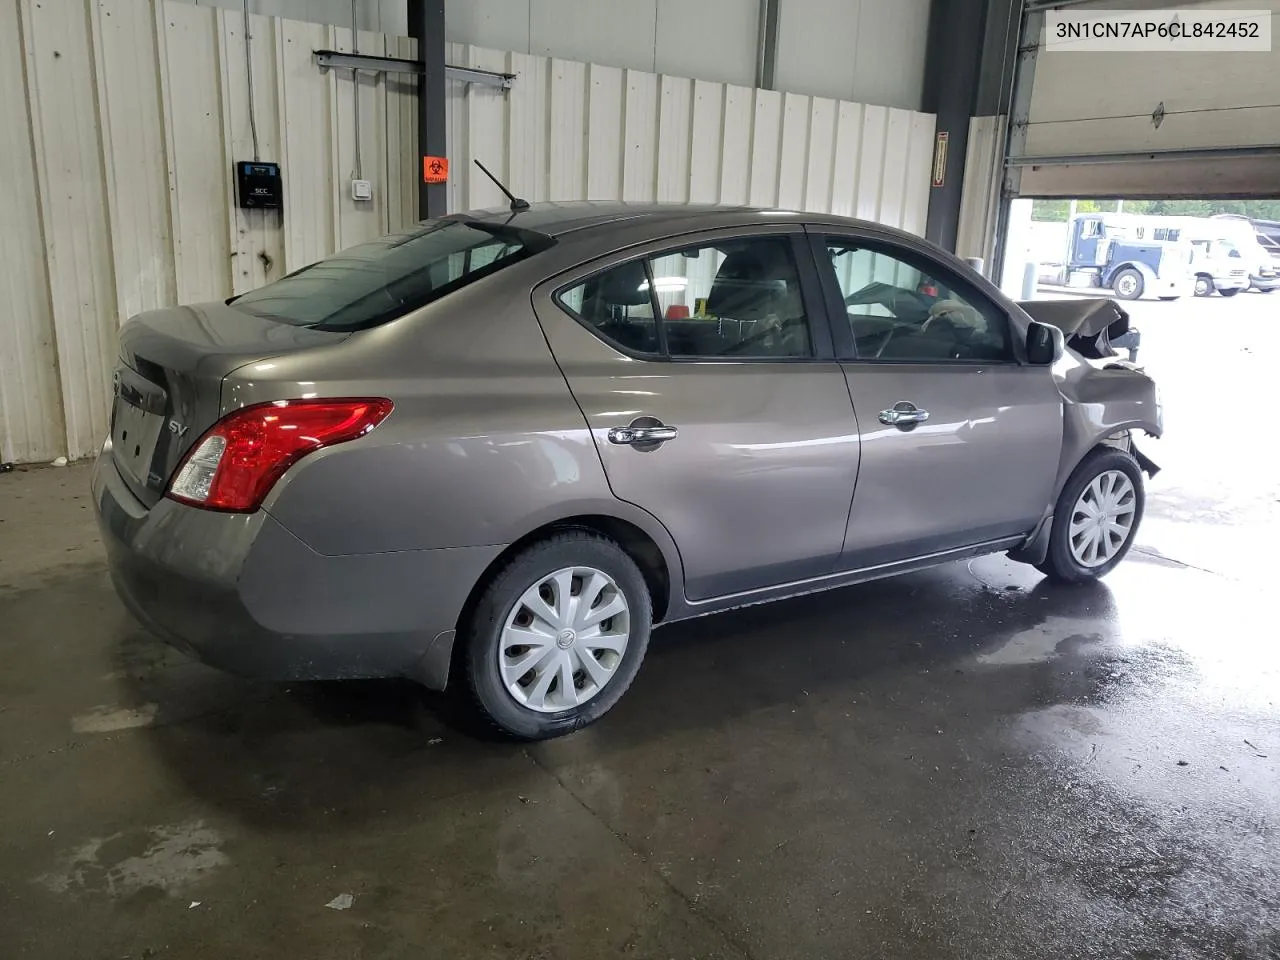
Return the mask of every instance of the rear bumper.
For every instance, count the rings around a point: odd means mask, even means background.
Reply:
[[[445,685],[454,627],[467,595],[501,547],[481,547],[325,557],[308,547],[262,510],[250,515],[217,513],[192,508],[164,499],[149,510],[129,491],[107,453],[94,464],[92,491],[113,584],[123,603],[150,632],[210,665],[243,676],[274,680],[312,680],[404,676],[440,689]]]

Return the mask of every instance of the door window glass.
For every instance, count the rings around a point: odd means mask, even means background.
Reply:
[[[600,336],[635,353],[661,353],[674,358],[804,358],[814,354],[790,237],[747,238],[736,238],[684,249],[650,259],[624,263],[562,292],[558,301]]]
[[[658,354],[659,348],[653,304],[644,261],[632,261],[597,275],[561,293],[560,302],[600,336],[614,344],[632,352],[644,354]]]
[[[875,247],[831,241],[826,246],[845,305],[858,359],[897,361],[1012,361],[1008,320],[996,306],[972,290],[959,290],[924,258],[904,251],[891,253]]]
[[[687,249],[653,259],[650,264],[669,354],[674,357],[789,358],[813,356],[809,329],[790,239],[786,237],[729,240]]]

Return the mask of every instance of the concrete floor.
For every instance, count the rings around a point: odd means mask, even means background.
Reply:
[[[108,588],[79,467],[0,474],[0,950],[5,957],[92,958],[553,958],[874,957],[879,958],[1280,957],[1280,637],[1270,608],[1280,489],[1249,411],[1270,408],[1280,298],[1247,297],[1138,305],[1147,361],[1164,383],[1169,436],[1147,450],[1169,469],[1153,483],[1140,548],[1103,586],[1051,589],[1034,572],[998,557],[660,630],[631,693],[602,724],[564,740],[526,748],[478,740],[456,723],[446,701],[397,682],[273,687],[226,678],[162,647],[133,625]],[[325,908],[346,893],[349,909]]]

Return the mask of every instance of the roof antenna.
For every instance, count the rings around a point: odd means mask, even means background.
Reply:
[[[530,205],[526,200],[517,197],[492,174],[477,158],[473,161],[491,181],[503,192],[510,202],[510,209],[513,213],[528,209]]]

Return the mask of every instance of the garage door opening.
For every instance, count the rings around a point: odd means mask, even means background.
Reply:
[[[1232,576],[1246,577],[1264,559],[1259,552],[1270,536],[1280,535],[1280,481],[1270,463],[1269,441],[1258,436],[1258,420],[1244,413],[1268,408],[1280,343],[1280,200],[1181,199],[1143,200],[1094,198],[1016,199],[1010,202],[1001,285],[1018,300],[1105,297],[1117,300],[1141,338],[1134,360],[1160,384],[1166,434],[1147,451],[1164,469],[1150,484],[1141,548],[1164,558],[1196,558],[1195,564]],[[1116,359],[1129,360],[1123,349]]]

